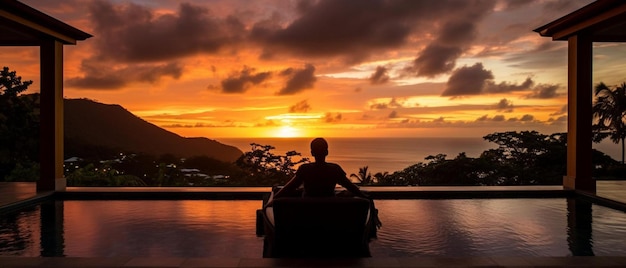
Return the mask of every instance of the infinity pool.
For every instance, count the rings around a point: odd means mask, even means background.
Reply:
[[[84,201],[86,200],[51,201],[0,216],[0,255],[30,256],[107,257],[121,256],[140,257],[262,257],[263,239],[255,236],[255,212],[261,205],[261,201],[172,200]],[[550,198],[546,199],[457,199],[377,200],[376,203],[383,226],[370,246],[373,257],[446,256],[519,256],[626,255],[626,213],[574,199]]]

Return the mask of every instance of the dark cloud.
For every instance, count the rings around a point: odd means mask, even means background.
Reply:
[[[524,82],[518,85],[518,84],[511,83],[504,81],[500,83],[496,84],[495,82],[491,81],[486,81],[485,93],[505,93],[515,91],[522,91],[531,89],[535,83],[529,76]]]
[[[244,66],[243,70],[238,73],[232,75],[221,82],[222,92],[227,93],[242,93],[246,91],[252,85],[256,85],[261,83],[267,79],[271,76],[271,72],[265,72],[255,73],[256,70],[247,66]]]
[[[115,5],[107,1],[92,1],[89,8],[92,21],[94,25],[94,40],[97,51],[97,57],[104,59],[110,59],[127,62],[139,62],[168,60],[191,55],[201,52],[215,52],[228,45],[236,44],[245,34],[245,26],[237,19],[233,17],[228,17],[221,19],[215,18],[206,8],[186,3],[180,4],[178,11],[174,14],[159,15],[153,10],[141,5],[130,3]]]
[[[558,84],[541,84],[536,86],[533,90],[533,92],[525,96],[526,98],[533,99],[546,99],[560,97],[564,95],[564,94],[557,93],[557,91],[561,86]]]
[[[511,101],[510,101],[505,98],[502,98],[496,105],[496,110],[506,112],[512,112],[514,107]]]
[[[477,122],[501,122],[506,121],[506,119],[504,115],[496,115],[490,119],[488,115],[484,115],[476,119]]]
[[[389,81],[390,78],[388,74],[388,70],[386,67],[382,66],[377,66],[376,70],[369,78],[371,84],[383,84]]]
[[[475,21],[467,19],[460,19],[456,20],[447,21],[440,30],[436,43],[446,46],[455,46],[462,47],[467,45],[469,40],[470,41],[476,38],[477,32]]]
[[[67,85],[95,89],[111,89],[120,88],[132,82],[158,82],[161,77],[169,76],[175,78],[180,78],[183,67],[175,61],[180,58],[202,52],[214,52],[224,46],[236,43],[246,30],[236,18],[214,19],[207,9],[189,4],[180,4],[178,11],[173,14],[158,15],[156,11],[135,3],[115,4],[102,0],[90,1],[88,6],[94,34],[93,43],[96,53],[82,61],[81,70],[85,76],[69,78]]]
[[[520,118],[520,121],[525,122],[530,122],[534,120],[534,116],[529,114],[526,114],[521,117],[523,118]]]
[[[398,112],[395,110],[391,112],[388,116],[388,118],[397,118],[398,116]]]
[[[555,91],[560,88],[560,84],[540,84],[536,85],[532,78],[528,77],[520,84],[503,81],[499,83],[493,82],[494,77],[491,71],[484,69],[482,63],[477,63],[472,66],[464,66],[455,70],[449,78],[444,90],[441,96],[447,96],[454,97],[468,95],[490,94],[505,93],[517,91],[533,91],[525,97],[528,98],[550,98],[562,96]]]
[[[104,63],[93,60],[84,60],[81,64],[81,69],[85,75],[81,77],[73,77],[66,80],[68,86],[87,89],[119,89],[133,82],[140,82],[157,83],[163,77],[168,76],[177,79],[182,75],[183,69],[179,64],[175,63],[162,64],[132,65],[116,68],[110,66]]]
[[[391,6],[398,4],[375,0],[357,1],[320,1],[314,4],[311,2],[306,5],[299,5],[302,16],[291,22],[285,28],[281,28],[276,24],[258,23],[252,27],[251,34],[252,38],[275,48],[267,51],[277,51],[276,46],[285,49],[298,53],[315,56],[328,55],[337,55],[345,53],[361,53],[370,48],[391,48],[403,43],[410,33],[411,25],[407,20],[408,14],[403,15],[393,11]],[[401,17],[394,19],[391,12]]]
[[[388,104],[386,103],[377,103],[370,105],[370,109],[375,110],[380,110],[389,108]]]
[[[403,104],[397,101],[398,100],[394,97],[387,103],[377,103],[370,105],[370,109],[374,110],[378,110],[390,108],[402,108],[403,106]]]
[[[457,21],[461,20],[476,23],[485,14],[493,9],[495,1],[456,1],[452,0],[424,1],[403,0],[399,1],[371,0],[320,0],[298,4],[298,10],[301,16],[292,21],[285,23],[275,20],[265,20],[254,25],[251,30],[252,39],[263,44],[266,48],[264,55],[271,56],[275,53],[289,52],[309,56],[345,56],[355,61],[367,57],[377,50],[386,50],[396,48],[406,43],[410,36],[424,34],[439,25],[449,25],[451,21]],[[449,26],[436,32],[442,32],[453,26]],[[454,34],[445,34],[441,36],[452,37]],[[471,41],[463,38],[463,43]],[[468,32],[456,31],[463,34]],[[474,28],[473,24],[468,28]],[[451,10],[450,6],[456,7]],[[450,29],[451,33],[456,32]]]
[[[291,113],[305,113],[312,109],[310,105],[309,105],[307,100],[303,100],[299,102],[291,106],[290,106],[288,111]]]
[[[495,115],[492,119],[492,121],[497,122],[502,122],[506,120],[504,115]]]
[[[432,77],[452,71],[456,65],[456,61],[471,45],[478,35],[477,24],[481,18],[490,12],[493,8],[494,2],[483,1],[485,2],[473,2],[471,6],[466,7],[468,11],[450,20],[444,20],[441,27],[435,32],[439,34],[434,41],[418,54],[412,65],[404,69],[408,73],[417,76]]]
[[[461,55],[463,50],[461,48],[448,46],[443,46],[435,44],[431,44],[423,50],[420,54],[414,61],[412,66],[405,68],[406,71],[417,76],[433,77],[450,71],[455,67],[457,58]]]
[[[276,94],[281,95],[292,95],[300,92],[306,89],[313,88],[314,84],[317,79],[314,74],[315,70],[314,66],[310,64],[306,64],[304,69],[297,69],[290,68],[285,70],[280,73],[283,75],[289,77],[284,88],[283,88]]]
[[[560,115],[567,114],[568,110],[568,106],[567,105],[563,105],[560,110],[550,114],[550,116],[555,116]]]
[[[334,115],[333,114],[329,112],[330,113],[326,113],[324,119],[325,122],[330,123],[338,122],[342,120],[342,114],[340,113],[338,113]]]
[[[550,117],[552,118],[549,118],[548,122],[553,123],[551,124],[563,123],[567,122],[568,118],[568,116],[567,115],[563,115],[556,118],[557,119]]]
[[[447,82],[446,88],[442,94],[442,96],[451,96],[474,95],[481,94],[487,80],[490,80],[494,78],[492,72],[484,69],[482,63],[477,63],[472,66],[464,66],[454,71]]]

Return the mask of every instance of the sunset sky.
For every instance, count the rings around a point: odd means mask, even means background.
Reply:
[[[385,137],[478,137],[498,131],[518,130],[537,130],[546,134],[566,131],[567,43],[541,37],[532,30],[588,4],[589,0],[534,1],[530,0],[488,1],[453,0],[419,1],[370,0],[288,1],[100,0],[22,0],[26,4],[93,35],[76,46],[65,46],[65,97],[70,98],[87,98],[109,104],[119,104],[141,118],[183,136],[228,137],[284,137],[293,136],[364,137],[378,136]],[[624,54],[626,45],[612,43],[597,43],[594,47],[594,83],[602,81],[610,85],[626,81]],[[1,63],[34,83],[27,93],[39,90],[39,50],[35,47],[0,47]]]

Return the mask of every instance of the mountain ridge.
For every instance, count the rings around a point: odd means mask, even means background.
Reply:
[[[195,137],[187,138],[161,128],[133,114],[118,104],[106,104],[86,99],[64,99],[64,134],[66,143],[71,142],[94,146],[106,147],[127,152],[142,153],[156,155],[171,154],[175,156],[185,158],[204,155],[225,162],[233,162],[244,153],[237,148],[203,137]]]

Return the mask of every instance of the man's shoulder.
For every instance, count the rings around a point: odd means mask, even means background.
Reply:
[[[300,166],[299,168],[301,169],[306,168],[310,168],[315,164],[313,163],[305,163],[301,165]]]
[[[303,170],[308,169],[318,168],[321,167],[333,169],[340,169],[342,170],[341,166],[335,163],[332,163],[326,162],[322,164],[313,162],[315,163],[307,163],[303,164],[298,168]]]
[[[331,163],[327,162],[326,165],[326,170],[332,170],[332,171],[337,173],[338,174],[342,174],[342,176],[345,175],[345,172],[341,166],[335,163]]]
[[[341,169],[340,165],[339,165],[335,163],[333,163],[327,162],[326,165],[333,168],[337,168]]]

